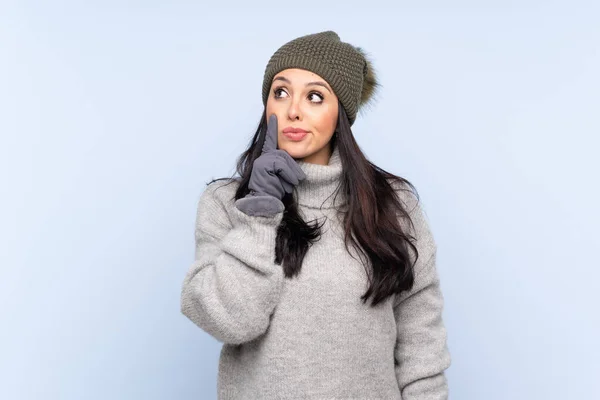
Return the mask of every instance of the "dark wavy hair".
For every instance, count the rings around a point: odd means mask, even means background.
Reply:
[[[392,182],[398,183],[399,190],[410,190],[418,201],[419,196],[414,185],[407,180],[377,167],[366,158],[354,138],[347,115],[340,102],[336,131],[331,140],[332,150],[338,145],[342,166],[341,181],[335,194],[344,193],[347,199],[347,205],[343,215],[346,250],[349,243],[355,247],[361,256],[368,258],[371,263],[364,263],[370,286],[361,299],[364,303],[372,296],[371,306],[374,307],[391,296],[411,289],[414,283],[414,266],[418,258],[418,249],[412,242],[416,239],[402,228],[398,217],[407,218],[412,223],[408,212],[396,194]],[[316,222],[309,224],[300,217],[294,196],[290,193],[285,195],[282,200],[285,207],[282,220],[278,228],[276,241],[275,262],[283,266],[285,278],[292,278],[300,273],[303,260],[311,244],[320,238],[322,224]],[[240,199],[249,193],[248,186],[254,160],[261,155],[267,129],[266,108],[247,149],[237,159],[236,173],[240,176],[213,179],[207,185],[213,182],[227,179],[240,182],[234,200]],[[408,246],[411,246],[416,255],[413,263],[410,262]]]

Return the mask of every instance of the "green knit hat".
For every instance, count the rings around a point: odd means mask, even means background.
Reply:
[[[298,68],[310,71],[322,77],[332,88],[345,110],[349,118],[350,126],[354,123],[357,113],[361,107],[369,102],[379,85],[371,63],[362,49],[341,41],[337,33],[330,31],[319,32],[296,38],[280,47],[272,56],[267,65],[264,76],[262,91],[263,103],[266,105],[272,81],[275,75],[283,70],[290,68]]]

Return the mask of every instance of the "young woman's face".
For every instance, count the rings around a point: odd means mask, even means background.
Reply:
[[[266,107],[266,115],[267,121],[271,114],[276,114],[278,121],[278,148],[286,151],[294,158],[317,164],[327,165],[331,154],[330,141],[337,124],[338,112],[338,99],[327,82],[318,75],[304,69],[286,69],[277,74],[273,79]],[[298,128],[307,132],[302,138],[286,136],[286,128]]]

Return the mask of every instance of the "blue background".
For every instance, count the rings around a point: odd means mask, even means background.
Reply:
[[[260,92],[265,64],[278,46],[300,35],[333,29],[345,40],[369,51],[383,86],[373,108],[360,116],[353,129],[359,144],[373,162],[412,181],[417,186],[439,246],[438,263],[445,299],[445,317],[453,363],[448,372],[451,398],[465,400],[598,399],[600,302],[598,151],[600,128],[600,4],[592,1],[382,2],[219,2],[218,6],[188,1],[97,1],[65,2],[3,1],[0,6],[0,212],[2,248],[0,255],[0,399],[214,399],[220,345],[179,313],[180,286],[193,259],[195,204],[208,179],[232,174],[235,160],[248,143],[262,111]]]

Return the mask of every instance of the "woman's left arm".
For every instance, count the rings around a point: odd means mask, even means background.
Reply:
[[[414,288],[394,307],[394,313],[397,323],[397,340],[395,350],[395,357],[397,364],[395,368],[396,376],[403,400],[446,400],[448,396],[448,388],[445,371],[450,365],[451,359],[447,344],[447,332],[442,318],[443,304],[443,297],[440,288],[440,283],[435,263],[437,253],[433,252],[421,270],[416,274]]]
[[[411,196],[407,201],[414,226],[417,240],[416,245],[419,252],[419,257],[415,266],[415,277],[413,289],[399,294],[394,306],[394,312],[397,328],[397,339],[394,353],[396,376],[403,400],[446,400],[448,396],[448,384],[444,371],[450,366],[451,358],[447,343],[447,333],[442,317],[444,301],[440,286],[440,281],[436,265],[437,246],[422,208]]]

